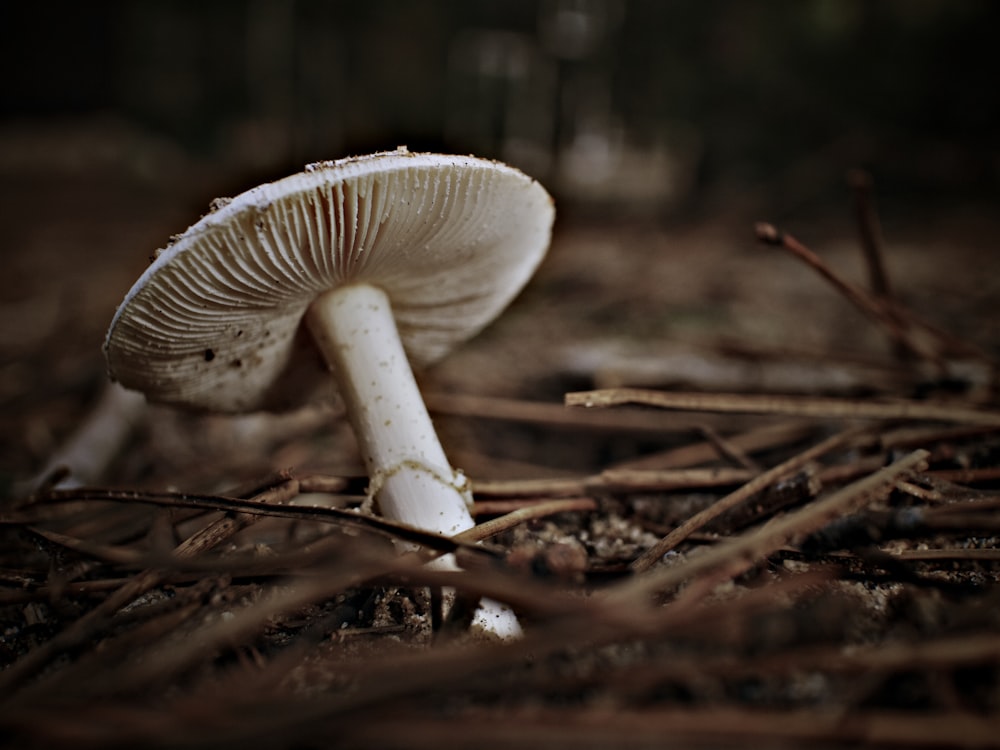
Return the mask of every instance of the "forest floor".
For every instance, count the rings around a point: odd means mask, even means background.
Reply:
[[[856,219],[846,186],[843,211],[783,215],[776,235],[753,224],[777,218],[733,213],[685,224],[561,214],[548,258],[526,290],[497,322],[419,379],[449,457],[472,481],[478,532],[460,541],[416,536],[428,554],[456,553],[462,572],[439,572],[397,554],[385,541],[402,533],[355,512],[366,491],[351,432],[335,407],[319,406],[284,415],[197,416],[107,396],[100,343],[116,306],[157,247],[198,218],[213,197],[247,187],[140,140],[118,139],[112,147],[84,131],[76,140],[29,133],[0,151],[4,275],[0,304],[0,477],[4,490],[0,576],[0,740],[12,747],[230,747],[549,747],[1000,747],[1000,409],[994,360],[1000,356],[1000,222],[975,205],[887,213],[877,247],[890,287],[880,295],[860,238],[877,224]],[[104,409],[126,419],[126,438],[99,467],[77,469],[85,488],[53,488],[60,451],[80,425]],[[509,603],[521,617],[525,637],[502,645],[467,633],[467,605],[482,594]],[[443,615],[441,587],[457,590],[457,602]]]

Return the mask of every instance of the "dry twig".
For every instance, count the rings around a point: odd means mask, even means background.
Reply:
[[[673,549],[691,535],[723,514],[756,495],[774,483],[794,473],[811,462],[843,446],[864,432],[856,429],[835,435],[771,469],[760,474],[736,490],[690,518],[661,540],[632,564],[632,569],[636,572],[643,572],[654,565],[669,551]]]
[[[924,469],[928,452],[919,450],[887,467],[826,497],[821,498],[770,523],[728,540],[707,551],[680,564],[648,572],[615,592],[615,597],[642,595],[671,588],[695,576],[713,572],[722,578],[735,576],[795,538],[801,538],[815,531],[836,518],[856,511],[878,498],[887,495],[896,480],[907,473]]]
[[[633,404],[676,410],[761,414],[838,419],[916,420],[985,425],[992,427],[1000,425],[1000,412],[973,408],[961,405],[941,404],[909,400],[875,401],[817,397],[750,394],[717,394],[656,391],[628,388],[611,389],[566,393],[565,400],[567,405],[591,408]]]

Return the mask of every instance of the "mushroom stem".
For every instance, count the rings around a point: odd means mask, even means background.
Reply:
[[[370,479],[370,490],[385,517],[451,537],[475,525],[469,510],[471,495],[464,476],[452,469],[441,446],[421,396],[401,342],[388,297],[380,288],[366,284],[350,284],[325,292],[312,303],[306,315],[308,326],[329,367],[333,370]],[[488,631],[506,638],[520,632],[515,615],[495,602],[484,600],[475,621]],[[452,567],[455,563],[446,560],[442,564]]]
[[[371,492],[385,516],[417,527],[449,536],[473,526],[464,477],[452,470],[437,437],[414,378],[399,337],[388,296],[380,289],[364,283],[339,287],[320,296],[310,307],[307,318],[311,333],[335,375],[371,481]]]

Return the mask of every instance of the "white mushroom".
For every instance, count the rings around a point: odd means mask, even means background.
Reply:
[[[311,165],[304,172],[250,190],[217,207],[171,242],[135,284],[114,316],[104,345],[110,374],[123,385],[144,392],[150,400],[218,411],[244,411],[298,403],[315,396],[323,363],[333,374],[369,473],[371,490],[384,516],[450,536],[473,526],[465,477],[452,469],[439,442],[415,382],[409,363],[429,364],[488,324],[517,294],[536,269],[548,247],[554,214],[551,198],[539,184],[507,165],[475,158],[398,151]],[[485,600],[476,618],[481,627],[505,637],[517,631],[516,617],[496,604]]]

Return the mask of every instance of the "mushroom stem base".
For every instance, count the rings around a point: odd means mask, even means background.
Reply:
[[[338,288],[321,295],[310,307],[305,318],[315,340],[334,374],[370,478],[370,490],[385,517],[451,537],[475,525],[469,509],[471,495],[464,476],[450,467],[427,412],[402,345],[388,297],[381,289],[363,283]],[[472,624],[503,639],[516,637],[521,631],[514,613],[493,600],[483,599]],[[453,568],[455,562],[447,557],[438,564]]]

